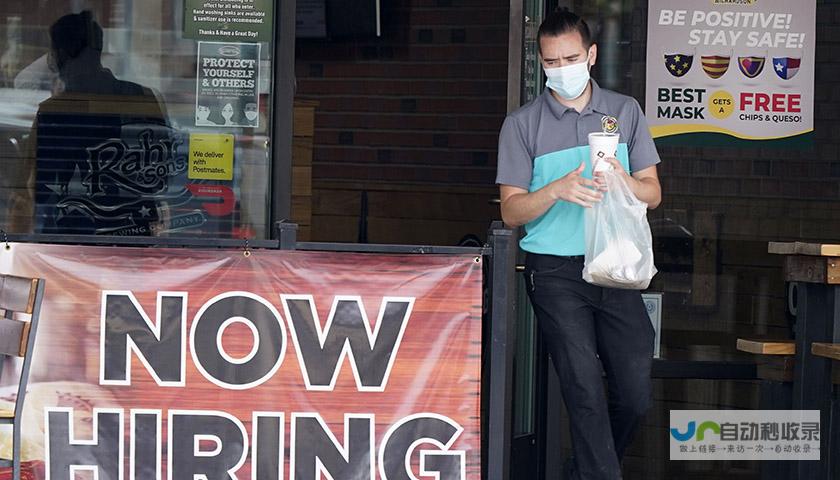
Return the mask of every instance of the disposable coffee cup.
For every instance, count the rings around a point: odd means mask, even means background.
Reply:
[[[619,133],[592,132],[588,134],[588,138],[590,149],[590,163],[594,172],[610,170],[612,166],[605,160],[609,157],[616,158],[619,140]]]

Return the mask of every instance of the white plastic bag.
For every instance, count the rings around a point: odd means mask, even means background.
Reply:
[[[641,290],[646,289],[657,271],[654,265],[652,246],[652,237],[646,215],[647,204],[637,199],[620,175],[611,169],[603,173],[608,188],[601,201],[585,211],[585,239],[586,245],[583,278],[586,282],[605,287]]]

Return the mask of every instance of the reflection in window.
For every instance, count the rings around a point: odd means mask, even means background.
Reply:
[[[162,236],[173,235],[263,238],[267,236],[269,189],[269,138],[270,50],[268,43],[235,43],[213,38],[185,39],[183,0],[99,0],[81,1],[37,0],[40,8],[34,9],[23,1],[13,0],[0,4],[0,38],[7,39],[0,54],[0,157],[4,174],[0,176],[0,227],[13,232]],[[200,69],[200,56],[226,56],[228,63],[210,73]]]

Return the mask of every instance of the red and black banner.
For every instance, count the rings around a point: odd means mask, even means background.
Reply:
[[[255,250],[248,257],[241,251],[15,244],[0,253],[0,272],[47,278],[23,423],[23,453],[27,474],[36,479],[73,480],[77,473],[100,480],[145,479],[318,479],[445,480],[480,479],[480,383],[482,284],[481,259],[468,255],[401,255]],[[13,400],[14,385],[0,386],[0,409]],[[10,451],[10,431],[1,430],[0,454]],[[0,480],[11,474],[4,468]]]

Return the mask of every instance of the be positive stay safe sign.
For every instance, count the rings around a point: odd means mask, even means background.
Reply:
[[[716,0],[700,3],[689,0],[650,0],[648,17],[646,115],[653,137],[658,140],[668,138],[679,143],[709,144],[711,139],[737,139],[749,141],[789,140],[808,135],[813,131],[816,4],[814,0],[793,3],[783,0]]]

